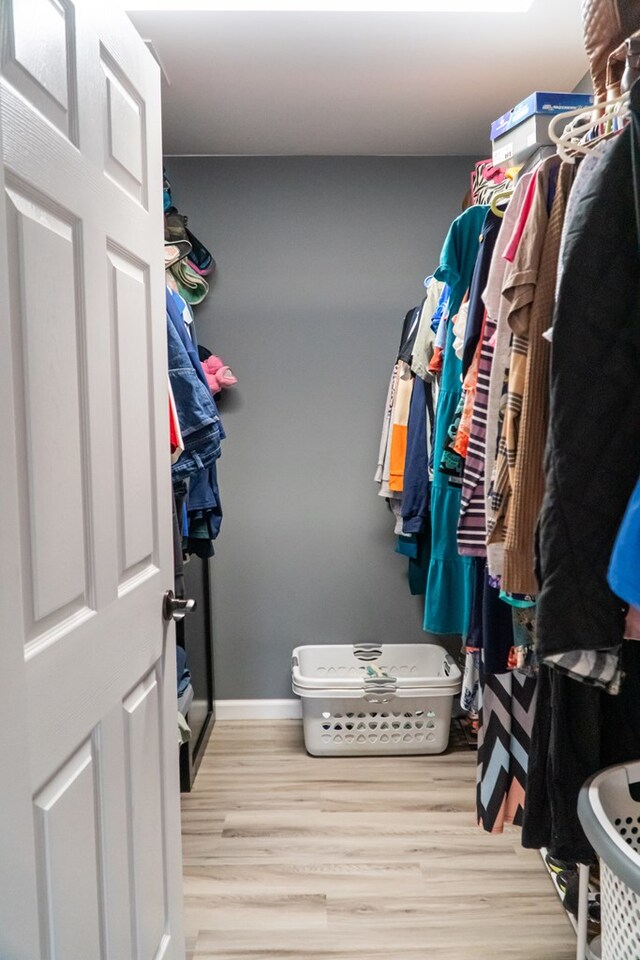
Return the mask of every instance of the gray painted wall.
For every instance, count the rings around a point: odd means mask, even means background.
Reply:
[[[394,554],[393,521],[373,482],[388,379],[406,311],[421,299],[423,277],[434,269],[449,222],[458,215],[473,160],[456,158],[167,158],[175,205],[189,216],[189,226],[213,251],[219,265],[210,295],[196,312],[199,339],[232,366],[240,383],[224,397],[221,408],[227,435],[219,468],[224,520],[213,563],[216,694],[219,699],[291,697],[289,670],[291,649],[298,644],[363,641],[422,642],[422,599],[410,597],[406,581],[406,560]]]
[[[579,93],[588,93],[593,94],[593,84],[590,71],[588,70],[581,79],[574,89],[574,92]]]

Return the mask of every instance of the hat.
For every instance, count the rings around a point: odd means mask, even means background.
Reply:
[[[209,288],[207,281],[201,276],[190,268],[188,264],[185,260],[179,260],[172,265],[170,269],[175,279],[179,293],[188,304],[195,305],[201,303],[207,295]]]
[[[210,252],[187,227],[185,223],[185,233],[192,246],[192,250],[189,257],[189,264],[195,272],[203,276],[210,274],[216,265],[214,260]]]
[[[172,243],[165,242],[164,250],[165,264],[165,269],[187,256],[191,251],[191,244],[185,240],[179,240]]]
[[[188,241],[186,227],[187,217],[179,213],[175,207],[170,207],[165,214],[165,242],[174,243],[179,240]]]
[[[190,268],[201,276],[208,276],[215,268],[216,264],[210,254],[208,264],[205,268],[198,266],[196,262],[190,257],[192,256],[187,257],[187,261]]]

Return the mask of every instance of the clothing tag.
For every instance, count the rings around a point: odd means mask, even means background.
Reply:
[[[186,329],[192,341],[194,340],[194,334],[193,330],[192,325],[194,321],[194,317],[189,305],[185,303],[185,306],[182,314],[183,320],[185,324]]]
[[[551,327],[545,331],[543,332],[542,337],[546,340],[551,343],[553,338],[553,328]]]

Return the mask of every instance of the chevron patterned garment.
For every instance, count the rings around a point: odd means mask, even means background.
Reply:
[[[478,739],[477,792],[477,813],[479,825],[488,832],[501,833],[505,823],[522,824],[529,753],[536,697],[536,678],[517,670],[501,674],[481,674],[481,703]]]

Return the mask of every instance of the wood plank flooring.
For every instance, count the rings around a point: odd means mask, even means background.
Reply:
[[[575,937],[537,853],[521,849],[518,829],[492,836],[479,831],[474,820],[475,754],[457,741],[446,755],[431,757],[361,758],[311,758],[305,753],[298,721],[251,722],[218,722],[191,794],[183,796],[183,853],[188,960],[562,960],[574,960]]]

